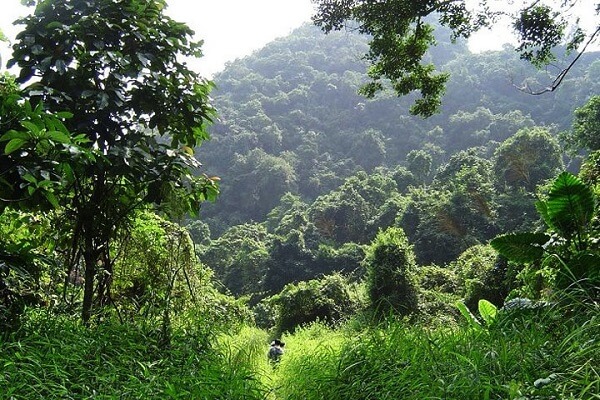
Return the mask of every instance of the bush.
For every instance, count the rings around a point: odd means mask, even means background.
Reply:
[[[365,261],[367,272],[367,290],[371,306],[378,315],[385,315],[392,311],[402,315],[407,315],[417,311],[417,295],[414,271],[416,267],[415,256],[406,236],[401,228],[390,227],[384,231],[380,231],[374,240],[367,249],[367,254]]]
[[[313,280],[286,285],[282,292],[275,296],[270,300],[277,308],[276,333],[292,332],[296,327],[315,321],[322,321],[330,325],[335,325],[356,311],[359,306],[358,300],[351,292],[351,287],[346,279],[341,274],[333,274],[318,280]]]
[[[464,282],[460,292],[463,295],[465,304],[475,313],[479,300],[484,299],[489,301],[499,308],[503,305],[505,299],[510,291],[512,284],[512,273],[509,272],[508,262],[497,255],[496,251],[489,245],[477,245],[468,249],[460,255],[458,259],[452,263],[450,267],[455,270],[460,282]]]
[[[432,265],[420,267],[417,273],[417,277],[419,293],[419,309],[422,321],[430,325],[441,325],[446,326],[454,324],[460,317],[459,313],[454,305],[460,297],[458,294],[460,286],[458,278],[452,269]]]

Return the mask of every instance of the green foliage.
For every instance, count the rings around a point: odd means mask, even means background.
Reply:
[[[416,177],[419,182],[425,182],[431,172],[432,162],[432,156],[426,152],[422,150],[414,150],[407,153],[407,158],[408,170]]]
[[[561,156],[561,149],[556,139],[545,129],[537,127],[529,129],[521,129],[516,134],[505,141],[497,148],[494,154],[494,172],[497,177],[499,187],[524,188],[531,192],[542,182],[555,176],[564,167]]]
[[[593,151],[600,150],[600,96],[596,95],[590,98],[585,105],[575,110],[575,116],[572,128],[572,132],[567,138],[568,142],[573,146],[586,149]]]
[[[511,260],[522,263],[531,263],[539,260],[542,258],[544,251],[544,245],[551,239],[546,233],[534,233],[526,232],[524,233],[520,233],[504,235],[494,239],[491,243],[494,248],[501,254]]]
[[[340,272],[351,276],[358,280],[364,276],[364,267],[361,263],[365,257],[365,246],[350,242],[348,242],[337,248],[332,247],[325,244],[320,245],[317,252],[315,262],[317,266],[316,269],[326,274],[333,272]]]
[[[295,192],[297,188],[297,180],[296,173],[291,163],[283,157],[271,155],[259,148],[251,150],[246,154],[236,156],[230,168],[234,178],[229,182],[224,182],[222,200],[226,206],[237,209],[236,213],[249,217],[254,220],[263,220],[266,216],[277,204],[282,196],[289,192]]]
[[[482,318],[487,326],[491,326],[496,320],[498,312],[498,308],[493,304],[485,299],[481,299],[478,303],[478,307],[479,313]]]
[[[193,244],[187,230],[165,220],[150,212],[139,212],[131,225],[115,244],[114,252],[119,255],[114,261],[114,267],[112,293],[112,301],[117,304],[121,316],[133,321],[140,318],[151,324],[152,320],[162,317],[165,313],[179,313],[192,307],[201,293],[209,291],[211,272],[200,265],[196,258]]]
[[[317,321],[323,322],[333,326],[338,325],[345,319],[349,318],[360,306],[359,300],[346,278],[339,274],[332,274],[320,279],[286,285],[282,291],[267,301],[276,307],[276,321],[275,330],[278,335],[285,332],[293,332],[297,327]]]
[[[600,376],[590,362],[599,356],[600,347],[595,339],[598,332],[597,306],[589,306],[577,317],[564,314],[569,307],[543,310],[537,317],[523,318],[498,311],[493,318],[493,307],[483,301],[481,305],[489,310],[482,312],[494,322],[486,326],[485,333],[475,318],[470,320],[480,328],[432,329],[407,325],[402,321],[387,321],[379,326],[318,335],[316,345],[302,336],[285,338],[288,344],[294,342],[296,347],[294,353],[289,353],[277,373],[277,395],[283,398],[322,399],[354,398],[361,399],[420,399],[425,398],[496,399],[539,398],[592,399],[600,394]]]
[[[478,302],[478,308],[479,314],[481,318],[485,324],[485,326],[489,328],[496,320],[498,312],[498,308],[490,302],[484,299],[480,299]],[[466,304],[460,301],[455,304],[458,309],[463,316],[467,321],[469,327],[477,331],[481,331],[482,327],[481,323],[470,311]]]
[[[30,101],[25,99],[13,76],[3,73],[0,77],[0,198],[0,212],[8,205],[29,209],[50,209],[59,207],[59,200],[66,187],[75,184],[74,171],[78,163],[94,162],[97,158],[93,151],[85,148],[89,142],[84,136],[71,134],[64,125],[73,114],[66,112],[49,113],[40,102],[34,107]]]
[[[462,301],[458,301],[455,305],[467,322],[469,327],[475,330],[481,330],[481,325],[477,318],[473,315],[469,309]]]
[[[445,327],[454,326],[457,321],[457,310],[453,305],[461,298],[462,294],[460,289],[461,283],[455,271],[451,268],[434,265],[427,266],[419,266],[416,271],[417,275],[418,297],[419,307],[419,322],[433,327]]]
[[[415,248],[415,253],[420,264],[436,263],[441,264],[448,263],[469,247],[491,238],[496,232],[495,222],[496,218],[493,185],[493,177],[489,161],[478,155],[476,149],[455,153],[448,162],[439,167],[435,175],[432,187],[416,188],[410,191],[410,202],[399,223],[408,235]]]
[[[522,12],[514,23],[514,28],[519,34],[520,45],[517,49],[521,54],[522,58],[532,62],[535,66],[540,67],[547,65],[556,59],[555,55],[552,52],[552,48],[560,44],[565,34],[565,23],[558,19],[559,13],[553,11],[550,6],[533,4]]]
[[[273,239],[264,226],[259,224],[245,224],[232,227],[225,232],[222,236],[199,249],[199,256],[202,262],[214,271],[217,278],[235,295],[249,294],[255,292],[260,292],[266,275],[267,262],[269,258],[269,248]]]
[[[562,82],[564,89],[547,96],[532,97],[515,89],[515,85],[526,84],[547,86],[548,72],[536,70],[518,57],[514,49],[508,46],[498,52],[470,53],[464,43],[451,44],[448,39],[449,32],[436,28],[437,46],[430,48],[427,59],[443,61],[439,67],[452,73],[441,115],[425,120],[411,116],[407,112],[414,97],[398,99],[393,93],[383,92],[368,101],[356,94],[356,90],[364,81],[365,62],[355,56],[367,51],[366,39],[353,30],[322,35],[315,27],[303,26],[288,36],[270,43],[255,54],[236,61],[214,77],[219,89],[213,92],[214,102],[222,118],[210,128],[211,140],[203,145],[203,162],[222,178],[222,186],[228,193],[218,204],[202,206],[202,220],[209,221],[212,234],[216,237],[232,225],[263,220],[270,207],[278,207],[279,196],[286,187],[309,206],[315,199],[338,189],[350,176],[358,176],[360,171],[368,171],[367,176],[380,175],[377,164],[397,181],[397,190],[406,195],[408,187],[422,184],[408,169],[407,156],[410,151],[422,151],[432,157],[430,180],[437,169],[458,151],[478,147],[476,154],[488,163],[497,147],[521,129],[542,125],[565,131],[571,127],[573,111],[594,91],[600,79],[600,70],[593,65],[598,55],[583,56]],[[511,203],[504,197],[501,230],[527,229],[536,213],[527,207],[530,196],[522,195],[522,201]],[[501,178],[499,183],[494,169],[481,176],[493,183],[492,194],[502,195],[509,191]],[[561,148],[548,147],[549,160],[541,159],[532,167],[544,167],[560,159]],[[366,243],[373,238],[378,228],[370,226]],[[482,243],[498,231],[476,236]],[[558,171],[543,171],[543,179],[552,178]],[[523,150],[537,156],[536,144]],[[248,201],[249,194],[261,197],[258,201]],[[528,194],[536,190],[533,182],[526,190]],[[294,178],[286,183],[282,176]],[[442,255],[446,251],[432,251]]]
[[[367,254],[364,262],[367,270],[367,292],[373,310],[380,315],[385,315],[391,311],[403,315],[411,314],[417,310],[417,301],[414,272],[416,265],[415,258],[412,247],[402,229],[392,227],[380,232],[367,249]]]
[[[500,308],[504,304],[504,300],[514,286],[515,274],[509,266],[506,261],[498,257],[494,249],[488,245],[476,245],[463,252],[456,260],[451,263],[449,267],[455,271],[461,286],[459,292],[462,295],[464,302],[471,310],[476,311],[480,300],[485,299]]]
[[[595,242],[597,229],[591,220],[597,212],[596,199],[592,190],[574,175],[564,172],[555,179],[545,200],[537,201],[536,207],[553,236],[540,233],[525,233],[500,236],[492,241],[491,245],[501,254],[511,260],[530,264],[529,269],[536,271],[537,279],[543,276],[556,278],[556,282],[549,282],[562,290],[573,284],[584,285],[594,291],[598,278],[598,253]],[[544,267],[537,271],[540,266]]]
[[[305,239],[310,238],[311,231],[304,233],[299,230],[294,230],[284,237],[277,237],[273,240],[266,266],[266,275],[263,284],[263,290],[271,294],[279,293],[287,283],[298,282],[310,279],[315,276],[312,272],[311,267],[313,266],[314,256],[309,246],[311,244]]]
[[[582,181],[591,187],[595,189],[595,193],[598,197],[598,189],[600,189],[600,150],[597,150],[589,154],[587,158],[582,165],[579,176]]]
[[[24,311],[26,306],[34,306],[43,303],[54,303],[57,297],[51,287],[59,279],[56,262],[51,255],[55,245],[50,235],[50,217],[21,212],[6,208],[0,215],[0,280],[0,331],[5,332],[18,328],[20,316]]]
[[[555,180],[549,192],[547,200],[536,203],[536,207],[550,229],[558,233],[569,240],[576,236],[581,241],[586,233],[596,209],[596,200],[590,188],[573,175],[566,172],[559,175]]]
[[[40,396],[44,398],[77,398],[81,399],[108,398],[136,399],[142,398],[166,398],[173,399],[196,398],[232,398],[263,399],[266,392],[265,388],[257,378],[257,366],[247,361],[235,362],[226,346],[206,346],[221,328],[205,319],[196,319],[184,329],[174,331],[171,346],[167,349],[162,347],[154,331],[129,324],[108,323],[94,328],[87,328],[69,318],[52,316],[41,313],[29,313],[26,323],[17,333],[0,340],[0,362],[3,366],[3,373],[0,377],[3,398],[26,399]]]
[[[426,117],[438,112],[449,76],[447,72],[436,74],[434,65],[430,63],[426,53],[437,44],[433,32],[441,25],[450,29],[452,43],[461,38],[468,38],[473,32],[490,27],[497,23],[502,11],[496,11],[485,1],[471,3],[463,1],[457,2],[400,0],[384,3],[361,0],[348,1],[342,0],[316,0],[317,12],[312,20],[326,32],[353,26],[361,33],[370,36],[369,50],[365,58],[371,63],[368,74],[372,81],[363,86],[361,92],[371,97],[384,88],[382,80],[386,78],[397,95],[406,95],[414,91],[420,91],[421,95],[410,109],[412,113]],[[555,60],[554,48],[566,41],[567,52],[577,50],[584,41],[591,42],[598,33],[598,26],[584,30],[580,25],[580,15],[574,19],[573,36],[567,33],[565,21],[578,1],[567,1],[551,5],[541,5],[536,1],[524,2],[519,11],[511,15],[513,26],[518,34],[518,51],[521,57],[539,68]],[[553,91],[570,68],[566,68],[552,84]],[[598,11],[587,8],[590,14]],[[438,22],[437,27],[433,23],[434,19]]]
[[[193,32],[184,24],[178,23],[164,15],[165,2],[161,0],[126,0],[118,2],[107,0],[64,2],[42,0],[36,3],[33,14],[18,21],[25,27],[17,36],[9,66],[17,65],[20,69],[19,83],[30,83],[24,89],[27,99],[34,103],[41,99],[51,112],[69,111],[70,118],[63,123],[67,130],[80,134],[86,150],[97,152],[98,157],[77,159],[65,173],[72,183],[66,186],[68,192],[55,202],[65,205],[72,224],[65,225],[66,231],[72,235],[70,269],[82,261],[85,265],[85,279],[82,318],[88,322],[94,306],[107,304],[110,292],[110,279],[113,269],[109,247],[114,236],[136,209],[148,204],[166,204],[165,210],[173,214],[196,212],[201,201],[215,198],[218,192],[217,179],[206,176],[193,177],[191,172],[201,166],[193,156],[194,148],[209,137],[205,127],[211,120],[214,111],[208,102],[208,94],[212,86],[187,68],[180,57],[200,55],[200,44],[190,41]],[[23,146],[14,137],[8,141],[12,155]],[[65,132],[61,135],[48,134],[53,141],[65,142]],[[40,126],[23,124],[35,133]],[[70,156],[69,148],[62,148],[60,154]],[[39,163],[53,161],[43,156]]]

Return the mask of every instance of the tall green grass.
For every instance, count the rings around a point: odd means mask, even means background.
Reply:
[[[283,336],[286,352],[278,364],[269,364],[266,354],[270,337],[267,332],[247,326],[224,333],[209,334],[206,323],[189,321],[183,329],[174,329],[169,346],[164,346],[159,333],[146,327],[108,323],[88,329],[74,319],[31,313],[27,314],[26,323],[20,330],[0,340],[0,399],[262,399],[267,400],[420,399],[567,399],[577,400],[600,399],[600,305],[591,301],[575,301],[569,298],[544,307],[498,314],[492,325],[477,329],[465,326],[436,327],[411,325],[405,320],[388,319],[378,325],[359,318],[340,329],[333,329],[317,322]]]
[[[162,347],[156,332],[143,330],[131,325],[106,323],[94,328],[86,328],[73,319],[55,316],[46,318],[37,314],[18,332],[0,341],[0,399],[237,399],[264,399],[267,391],[258,379],[252,365],[242,361],[233,364],[231,355],[214,346],[208,348],[202,339],[198,344],[181,332],[173,332],[170,346]]]
[[[478,331],[467,327],[431,330],[425,327],[408,326],[405,322],[390,320],[386,323],[356,331],[347,331],[342,338],[339,333],[321,332],[318,345],[300,340],[307,333],[302,331],[289,342],[297,342],[298,350],[287,355],[279,374],[278,398],[285,399],[479,399],[600,399],[600,333],[599,308],[597,304],[574,313],[571,304],[563,306],[559,304],[548,308],[501,315],[497,323],[490,328]]]

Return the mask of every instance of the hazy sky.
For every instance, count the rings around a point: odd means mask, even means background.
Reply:
[[[312,0],[168,0],[169,6],[167,13],[176,20],[187,23],[196,33],[196,39],[204,39],[204,57],[193,64],[192,68],[208,77],[222,69],[225,63],[247,55],[260,48],[275,38],[287,35],[304,22],[308,22],[313,12]],[[15,19],[28,13],[28,9],[20,4],[20,0],[0,0],[0,28],[11,40],[19,29],[11,24]],[[485,31],[477,34],[469,44],[473,51],[501,48],[502,44],[509,40],[510,36],[499,29],[494,32]],[[10,54],[9,44],[0,43],[3,69]],[[594,0],[584,0],[581,2],[593,4]]]
[[[225,63],[247,55],[263,46],[274,39],[288,34],[303,23],[310,21],[313,8],[310,0],[167,0],[169,5],[167,12],[172,18],[188,24],[196,33],[196,39],[204,39],[203,51],[204,57],[194,64],[193,68],[205,75],[209,75],[222,69]],[[29,9],[21,5],[19,0],[0,0],[0,29],[12,39],[19,29],[11,25],[15,19],[28,14]],[[9,45],[1,42],[3,68],[10,55]]]

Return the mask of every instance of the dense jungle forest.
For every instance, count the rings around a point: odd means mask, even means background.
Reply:
[[[0,76],[0,399],[526,399],[600,399],[600,52],[572,52],[587,39],[583,33],[565,44],[523,28],[533,20],[560,37],[547,6],[533,2],[517,25],[524,43],[494,51],[471,53],[465,35],[487,21],[471,22],[464,10],[434,2],[433,12],[410,8],[420,2],[401,0],[405,11],[365,9],[395,2],[316,1],[315,25],[306,24],[248,56],[229,63],[209,81],[189,69],[183,58],[201,56],[201,43],[193,42],[190,28],[165,16],[163,0],[40,0],[24,20],[7,67]],[[274,339],[285,342],[283,356],[273,360],[266,356]],[[388,25],[387,14],[407,23]],[[391,25],[395,40],[384,41]]]

